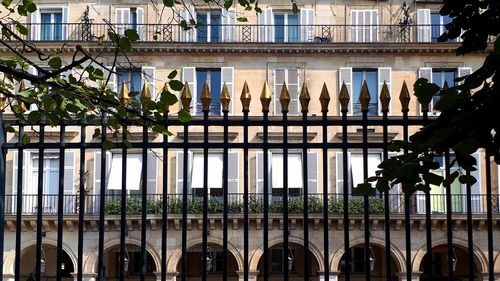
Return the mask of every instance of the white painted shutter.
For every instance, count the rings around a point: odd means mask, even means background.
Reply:
[[[63,6],[62,9],[62,40],[67,40],[69,37],[68,22],[69,24],[69,7],[67,6]]]
[[[385,82],[390,92],[391,88],[391,68],[389,67],[381,67],[379,68],[378,69],[378,87],[377,100],[379,100],[380,94],[381,93],[384,82]],[[389,114],[391,111],[391,107],[389,103]],[[379,106],[379,114],[381,110],[381,106]]]
[[[368,12],[369,16],[370,14],[370,20],[367,22],[370,24],[369,31],[369,40],[366,42],[378,42],[379,35],[378,16],[378,11],[376,10],[373,10]]]
[[[235,41],[236,29],[236,10],[233,8],[228,9],[230,10],[222,9],[222,41],[225,42],[233,42]]]
[[[116,28],[115,32],[120,35],[123,35],[126,29],[129,29],[130,19],[130,9],[128,8],[118,8],[115,10],[116,22]]]
[[[32,66],[29,66],[28,69],[28,73],[33,75],[37,75],[38,73],[36,68]],[[35,104],[31,104],[29,108],[27,113],[32,111],[36,111],[38,110],[38,106]],[[25,80],[25,84],[26,88],[30,88],[32,85],[32,84],[29,80]]]
[[[339,195],[344,193],[344,173],[343,175],[344,170],[343,161],[343,152],[336,152],[336,191]],[[349,179],[353,176],[351,174],[352,172],[350,162],[351,164],[350,158],[351,154],[352,153],[348,152],[348,175],[350,175],[350,178],[346,180],[348,180],[349,187],[348,188],[350,195],[352,192],[352,179]]]
[[[314,10],[312,9],[301,9],[300,12],[301,37],[301,42],[312,42],[312,41],[314,37]]]
[[[65,194],[73,194],[75,190],[75,160],[76,162],[75,156],[75,152],[73,151],[65,151],[64,176],[64,188]]]
[[[156,99],[155,77],[155,67],[149,67],[143,66],[142,69],[142,81],[141,90],[144,84],[146,84],[149,88],[151,92],[152,100]]]
[[[41,25],[41,18],[40,11],[38,8],[35,12],[31,13],[31,22],[30,20],[31,26],[31,34],[30,39],[33,40],[40,40],[41,36],[41,28],[40,23]]]
[[[107,79],[108,75],[109,77],[108,83],[107,85],[111,90],[115,92],[119,92],[118,86],[117,84],[118,78],[117,80],[117,75],[115,72],[115,68],[111,67],[113,66],[108,66],[107,69],[112,69],[112,72],[108,71],[105,69],[103,69],[104,78]],[[121,85],[120,86],[121,88]]]
[[[361,11],[356,10],[352,10],[351,13],[351,41],[354,42],[360,42],[361,27],[359,26],[363,20],[362,15],[360,18],[361,12],[360,14]]]
[[[458,70],[458,77],[464,77],[470,75],[472,73],[472,69],[469,67],[459,67]],[[463,81],[462,81],[458,84],[463,84]]]
[[[184,84],[187,82],[189,86],[190,91],[192,95],[191,113],[194,114],[196,113],[197,103],[197,89],[196,72],[196,68],[194,67],[186,67],[182,68],[182,81]]]
[[[234,93],[234,67],[222,67],[221,70],[221,89],[222,89],[225,82],[229,93],[229,95],[231,99],[229,111],[229,114],[234,114],[234,102],[235,98]]]
[[[417,9],[417,42],[431,42],[431,14],[430,9]]]
[[[298,115],[301,113],[300,110],[300,104],[299,100],[300,90],[300,70],[297,68],[287,69],[287,86],[289,93],[290,97],[289,110],[288,115]]]
[[[428,67],[422,67],[424,68],[419,68],[419,70],[418,74],[419,78],[423,78],[427,79],[429,83],[432,83],[432,68]],[[433,106],[432,101],[429,105],[429,111],[430,113],[433,112]],[[421,104],[419,107],[421,108]]]
[[[184,164],[184,152],[179,150],[176,154],[176,193],[179,194],[183,194],[183,187],[184,179],[183,175],[184,169],[183,162]],[[191,194],[191,184],[189,179],[191,178],[192,170],[192,162],[193,154],[190,150],[187,157],[188,165],[187,181],[188,180],[187,186],[188,188],[188,194]]]
[[[259,151],[257,152],[256,153],[256,193],[259,194],[259,195],[263,193],[263,189],[264,171],[263,160],[264,162],[263,156],[263,152]]]
[[[238,193],[239,191],[239,153],[237,152],[229,152],[228,155],[228,193]]]
[[[94,185],[93,190],[94,188],[94,194],[98,194],[100,193],[101,181],[101,152],[99,151],[94,153]],[[105,185],[109,184],[108,183],[109,177],[109,173],[111,166],[112,155],[110,152],[106,152],[106,171],[107,169],[106,181]]]
[[[391,211],[395,212],[399,212],[404,209],[403,203],[404,205],[404,194],[402,194],[401,189],[401,185],[397,184],[389,190],[390,203],[390,207]],[[389,152],[388,154],[388,158],[395,157],[399,154],[395,152]]]
[[[196,31],[197,32],[196,28],[192,27],[188,30],[184,30],[183,28],[179,26],[180,32],[181,41],[186,42],[196,42],[197,35]],[[179,22],[183,21],[184,19],[187,23],[189,27],[190,25],[190,21],[196,14],[194,7],[190,7],[189,9],[185,9],[185,8],[180,9],[179,14],[180,17]]]
[[[342,87],[343,82],[346,86],[348,91],[349,96],[351,97],[349,103],[349,114],[352,114],[353,111],[352,106],[352,69],[351,67],[348,67],[344,68],[340,68],[339,71],[339,94]]]
[[[308,170],[307,168],[308,184],[308,192],[309,194],[313,194],[318,193],[318,157],[316,152],[308,152],[307,154]]]
[[[281,91],[285,82],[287,82],[288,71],[289,70],[285,69],[280,68],[282,69],[275,69],[274,71],[273,80],[274,88],[273,101],[274,107],[273,114],[276,115],[280,115],[282,114],[281,110],[282,110],[281,104],[279,98],[281,94]]]
[[[157,156],[152,152],[148,152],[147,155],[147,184],[146,182],[147,190],[147,194],[157,194],[157,164]]]
[[[259,26],[259,42],[274,42],[274,17],[273,13],[272,8],[265,8],[267,9],[263,9],[261,14],[260,14],[258,18]]]
[[[146,31],[145,29],[146,27],[144,23],[144,9],[142,8],[136,8],[136,13],[137,17],[136,21],[137,23],[137,31],[140,39],[138,40],[142,41],[146,41]]]
[[[472,175],[475,179],[476,177],[477,182],[470,187],[471,189],[471,197],[472,213],[481,213],[483,209],[483,196],[481,195],[482,191],[481,184],[481,176],[482,160],[479,152],[477,152],[472,155],[475,157],[476,161],[476,166],[477,170],[471,172],[471,177]],[[465,207],[464,210],[466,210]]]

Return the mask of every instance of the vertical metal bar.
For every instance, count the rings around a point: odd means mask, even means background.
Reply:
[[[147,256],[148,254],[146,246],[147,224],[147,205],[148,197],[147,182],[148,160],[147,153],[149,140],[148,137],[148,127],[143,125],[142,140],[144,144],[142,148],[142,166],[141,177],[142,197],[141,220],[141,268],[140,281],[144,281],[147,271]]]
[[[167,265],[167,242],[168,214],[168,177],[168,137],[165,133],[163,136],[163,148],[162,171],[163,175],[162,188],[162,218],[161,259],[161,281],[166,281]],[[164,114],[165,122],[165,128],[168,132],[168,112]]]
[[[86,159],[85,155],[86,151],[86,130],[85,119],[83,119],[83,123],[80,128],[80,133],[81,137],[80,142],[80,151],[79,190],[79,206],[78,233],[77,266],[77,281],[82,281],[83,277],[83,265],[84,223],[84,217],[86,208],[85,205],[86,194],[85,187],[85,178],[86,174],[85,163]]]
[[[41,271],[42,249],[42,231],[43,223],[42,225],[43,215],[43,184],[44,152],[44,146],[45,128],[43,123],[41,123],[39,133],[39,153],[38,168],[37,191],[37,211],[36,234],[36,257],[35,266],[36,270],[35,279],[37,281],[41,281]]]
[[[0,256],[0,260],[4,261],[3,260],[4,254],[4,240],[5,234],[4,230],[5,226],[5,166],[5,162],[6,150],[4,150],[3,145],[5,142],[5,138],[6,138],[4,129],[3,118],[3,109],[0,113],[0,223],[0,252],[1,252]],[[0,265],[0,275],[3,279],[3,262],[1,267]]]
[[[365,281],[371,281],[370,259],[371,255],[370,250],[370,231],[369,208],[369,200],[368,195],[364,194],[363,196],[364,212],[364,250],[365,258],[364,262],[365,270]],[[368,150],[367,145],[368,141],[367,124],[367,118],[368,110],[363,110],[362,114],[363,122],[362,130],[363,146],[362,150],[363,162],[363,176],[365,180],[368,178]]]
[[[474,262],[473,258],[474,254],[473,234],[472,209],[472,199],[471,184],[467,183],[466,187],[467,221],[467,240],[468,248],[467,255],[468,273],[468,277],[469,281],[474,281],[474,265],[473,267]],[[470,176],[470,171],[467,171],[465,175]],[[477,167],[479,167],[480,163],[477,163]],[[479,183],[482,179],[477,179]]]
[[[386,268],[386,280],[391,281],[392,277],[391,258],[392,260],[391,253],[391,233],[390,210],[390,193],[388,189],[383,195],[384,197],[384,211],[385,211],[384,215],[385,235],[385,252],[386,264],[385,262]],[[383,159],[386,160],[389,158],[387,144],[388,146],[388,127],[387,123],[388,119],[388,111],[384,109],[383,114],[383,142],[384,146],[383,153]]]
[[[224,145],[223,154],[223,193],[224,197],[223,208],[223,266],[223,281],[228,281],[228,272],[227,268],[228,262],[228,214],[229,210],[228,205],[228,190],[229,192],[228,183],[228,136],[229,132],[228,115],[228,111],[223,110],[223,141]]]
[[[58,205],[57,207],[58,211],[57,218],[57,243],[56,250],[57,248],[56,263],[56,281],[62,281],[62,271],[60,268],[62,261],[62,255],[63,251],[62,247],[63,235],[63,204],[65,200],[64,188],[65,166],[65,125],[61,123],[60,130],[60,141],[59,160],[59,164],[58,195],[59,195],[57,200]]]
[[[184,134],[183,161],[183,180],[182,203],[182,217],[181,250],[182,254],[181,277],[181,281],[186,281],[187,267],[187,216],[188,210],[187,206],[188,194],[188,150],[188,126],[186,123],[183,128]]]
[[[426,252],[427,258],[425,266],[428,275],[426,276],[427,280],[431,280],[432,268],[432,230],[431,211],[431,207],[430,186],[429,190],[425,191],[424,195],[425,201],[425,214],[426,236],[426,247],[427,251]],[[426,109],[423,113],[423,117],[424,125],[428,123],[428,112]],[[427,181],[426,184],[427,186]]]
[[[492,206],[491,202],[488,202],[487,207],[487,231],[488,251],[487,256],[488,254],[488,277],[489,281],[494,281],[495,279],[494,265],[493,238],[493,225],[492,210]],[[491,174],[491,164],[490,162],[491,158],[490,153],[486,150],[485,160],[486,178],[486,198],[490,199],[492,197]]]
[[[249,188],[249,176],[248,172],[249,168],[248,153],[248,126],[248,111],[244,110],[243,128],[243,132],[244,152],[243,150],[244,158],[244,194],[243,198],[244,200],[243,204],[244,210],[244,232],[243,239],[244,249],[243,254],[244,263],[243,267],[244,271],[244,281],[249,281],[249,208],[248,204]]]
[[[452,255],[454,252],[453,247],[452,220],[452,205],[451,186],[451,182],[448,186],[445,185],[446,191],[446,231],[447,237],[448,259],[448,276],[449,280],[453,280],[454,273],[453,266]],[[445,151],[445,175],[448,180],[450,176],[450,155],[449,151]]]
[[[127,188],[127,161],[128,155],[127,148],[125,144],[127,141],[127,126],[122,126],[122,154],[121,181],[120,208],[120,231],[119,260],[119,275],[120,281],[123,281],[125,278],[125,273],[126,245],[127,228],[126,217]]]
[[[209,132],[207,123],[209,111],[204,109],[203,113],[204,117],[203,119],[204,123],[204,137],[203,160],[203,211],[202,244],[202,281],[207,281],[207,277],[208,241],[208,151],[208,143],[209,141],[208,136]]]
[[[406,187],[405,189],[403,185],[404,199],[404,203],[405,237],[405,243],[406,265],[406,275],[407,280],[412,280],[412,266],[411,243],[411,236],[410,213],[410,195],[406,191]],[[408,114],[408,110],[403,110],[403,140],[407,143],[409,136]],[[408,153],[408,149],[405,147],[404,152],[405,154]]]
[[[303,199],[303,218],[304,252],[304,281],[308,281],[310,277],[310,265],[309,242],[309,203],[308,174],[308,151],[307,146],[308,142],[307,133],[307,111],[303,111],[302,127],[303,133],[303,148],[302,153],[303,171],[302,169],[303,177],[304,196]]]
[[[284,222],[283,233],[283,263],[284,277],[284,281],[289,281],[289,273],[288,268],[289,262],[288,258],[289,254],[289,239],[288,206],[288,119],[287,113],[285,110],[283,113],[283,218]]]
[[[16,248],[15,257],[15,267],[14,271],[15,275],[14,281],[20,281],[20,269],[21,265],[20,261],[21,255],[21,236],[23,201],[23,176],[24,172],[23,168],[24,158],[24,152],[22,138],[24,134],[24,125],[19,125],[18,143],[19,147],[18,151],[17,186],[17,196],[16,201],[17,205],[16,212],[16,237],[15,250]],[[3,112],[0,111],[0,118],[3,118]],[[2,122],[0,129],[3,129],[3,119]],[[17,163],[13,163],[14,166]]]
[[[347,119],[347,111],[342,111],[342,141],[343,183],[343,203],[344,215],[343,219],[344,241],[344,265],[345,281],[350,281],[351,267],[351,255],[349,239],[350,236],[349,231],[349,189],[348,158]],[[325,125],[323,125],[323,140],[326,144],[326,139],[327,129]],[[325,183],[327,173],[324,171],[323,181],[324,183],[324,191],[327,190],[327,183]],[[323,157],[324,158],[328,155],[326,153],[324,150]],[[325,270],[325,280],[328,280],[327,275]],[[323,166],[327,162],[323,158]],[[326,122],[326,113],[324,113],[324,119]],[[327,240],[327,230],[324,235]],[[327,246],[328,246],[325,242],[325,250]],[[326,254],[325,255],[325,261],[327,261]]]
[[[263,154],[263,201],[264,211],[263,217],[264,221],[263,230],[263,257],[264,281],[269,281],[269,233],[268,234],[269,228],[269,161],[268,136],[269,130],[268,123],[269,111],[263,111],[263,147],[264,145]]]
[[[97,277],[97,281],[102,281],[105,279],[104,272],[104,223],[105,215],[104,211],[105,207],[106,178],[106,151],[103,146],[103,144],[106,140],[107,136],[107,128],[105,124],[106,118],[104,113],[101,118],[101,156],[101,167],[100,174],[101,178],[100,181],[99,216],[99,223],[98,246],[98,260]]]

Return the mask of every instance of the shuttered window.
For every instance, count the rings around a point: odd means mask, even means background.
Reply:
[[[351,42],[377,42],[379,29],[378,24],[378,10],[351,10],[351,20],[352,24],[351,29]]]
[[[69,23],[68,14],[68,6],[58,7],[46,7],[40,6],[35,12],[31,13],[31,40],[53,41],[57,41],[66,40],[68,37],[68,21]]]
[[[282,109],[281,104],[279,99],[281,92],[283,88],[283,84],[286,83],[287,89],[290,96],[289,110],[288,115],[299,115],[300,113],[299,103],[300,87],[300,68],[278,68],[274,70],[274,93],[273,97],[274,109],[274,115],[282,115]]]

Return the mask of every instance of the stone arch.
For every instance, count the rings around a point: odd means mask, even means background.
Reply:
[[[250,257],[250,261],[249,268],[250,271],[258,271],[258,264],[264,252],[263,250],[263,246],[258,247]],[[322,255],[320,250],[313,244],[309,241],[309,250],[313,255],[317,262],[319,266],[319,271],[324,271],[325,266],[324,265]],[[268,249],[278,244],[283,243],[283,238],[279,237],[270,240],[268,244]],[[305,241],[301,238],[290,236],[289,239],[289,243],[293,243],[298,244],[303,246]]]
[[[182,257],[182,251],[179,246],[175,248],[172,252],[167,262],[167,272],[176,272],[178,264]],[[238,269],[239,271],[243,271],[243,258],[238,250],[235,246],[228,242],[227,244],[228,250],[234,257],[237,263]],[[187,249],[203,243],[203,241],[201,237],[189,240],[186,246]],[[223,240],[219,238],[215,237],[208,237],[208,243],[211,243],[223,246]]]
[[[413,258],[412,262],[413,266],[413,272],[419,272],[424,257],[427,252],[427,246],[424,244],[417,252]],[[477,264],[479,272],[487,272],[487,263],[488,265],[487,259],[482,252],[482,251],[474,246],[473,251],[474,255],[479,263]],[[467,240],[459,238],[453,238],[453,245],[458,246],[466,250],[468,249],[468,245]],[[437,240],[433,240],[433,247],[441,245],[447,245],[447,239],[443,238]]]
[[[402,272],[405,267],[405,260],[404,256],[398,247],[392,243],[391,243],[390,247],[391,251],[391,255],[398,268],[397,267],[397,271]],[[330,270],[332,272],[338,272],[341,259],[344,254],[344,243],[331,255]],[[375,237],[370,237],[370,244],[371,244],[384,248],[386,247],[386,243],[384,239],[379,238]],[[352,239],[349,242],[350,247],[365,243],[365,238],[364,237],[360,237]]]
[[[83,266],[84,270],[84,273],[96,273],[98,264],[97,260],[98,258],[98,250],[94,249],[89,255]],[[155,264],[156,271],[160,270],[161,266],[161,259],[155,248],[150,244],[146,242],[146,249],[153,259]],[[120,238],[112,238],[104,241],[105,249],[104,247],[104,252],[120,244]],[[131,237],[127,237],[125,244],[129,244],[137,246],[141,246],[141,240],[136,238]]]
[[[14,274],[15,258],[15,251],[11,251],[4,257],[3,270],[5,274]],[[62,247],[63,250],[70,258],[76,273],[77,267],[77,256],[72,249],[68,245],[63,242]],[[21,253],[28,248],[32,246],[36,246],[36,239],[32,239],[21,244]],[[46,244],[57,247],[57,240],[50,238],[43,238],[42,245]]]

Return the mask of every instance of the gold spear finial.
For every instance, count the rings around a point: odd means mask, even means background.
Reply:
[[[242,111],[244,112],[248,112],[251,110],[249,110],[251,99],[251,97],[248,85],[246,81],[245,80],[244,84],[240,98],[240,100],[242,104]]]
[[[267,80],[266,80],[263,87],[260,98],[262,106],[262,112],[264,113],[268,113],[269,111],[270,101],[271,103],[272,98],[271,94]]]
[[[304,82],[302,86],[301,92],[299,96],[299,100],[301,105],[301,109],[302,113],[306,113],[308,112],[308,108],[310,101],[311,98],[310,97],[306,83]]]
[[[170,91],[169,90],[168,82],[165,82],[165,83],[162,89],[162,93],[166,93]],[[168,114],[169,112],[169,107],[171,107],[167,104],[166,103],[165,109],[165,113]]]
[[[341,88],[341,90],[339,96],[339,101],[341,108],[341,112],[344,113],[348,112],[349,110],[349,104],[350,98],[346,84],[343,81]]]
[[[401,91],[399,97],[399,99],[401,103],[402,108],[402,112],[407,112],[409,111],[409,107],[410,97],[409,91],[405,80],[403,83]]]
[[[22,101],[18,100],[19,112],[23,113],[27,111],[27,107],[25,103]],[[19,87],[18,92],[21,92],[26,90],[26,86],[25,85],[24,80],[21,80],[19,84]]]
[[[283,113],[287,113],[289,110],[289,104],[291,99],[285,82],[284,82],[282,87],[279,99],[281,106],[281,112]]]
[[[380,95],[381,108],[381,112],[388,112],[389,110],[390,98],[391,100],[390,95],[388,87],[386,83],[386,81],[384,81]]]
[[[122,87],[120,93],[119,98],[122,104],[122,105],[127,106],[131,103],[130,102],[131,99],[129,95],[129,91],[127,85],[125,81],[122,82]]]
[[[229,109],[231,100],[227,86],[225,82],[224,82],[221,94],[220,100],[222,107],[222,112],[229,112]]]
[[[368,112],[368,110],[369,104],[371,99],[367,84],[366,83],[366,79],[363,83],[359,99],[359,101],[361,105],[361,111],[364,112]]]
[[[181,95],[180,97],[183,108],[184,111],[189,112],[190,112],[190,106],[192,98],[191,92],[190,91],[188,82],[185,82],[185,84],[181,93]]]
[[[212,100],[210,91],[208,83],[208,81],[206,80],[201,94],[201,98],[202,108],[203,112],[209,112],[210,110],[211,100]]]
[[[150,101],[152,97],[150,89],[146,82],[144,82],[142,90],[140,96],[141,103],[144,105],[145,104],[149,101]]]

